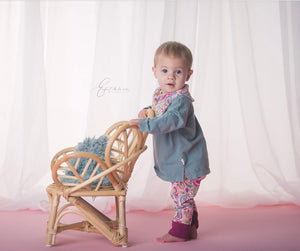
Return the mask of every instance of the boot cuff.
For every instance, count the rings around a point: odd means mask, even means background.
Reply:
[[[189,237],[189,231],[191,227],[190,225],[184,224],[178,222],[172,221],[172,227],[169,231],[168,233],[173,236],[183,239],[187,240]]]

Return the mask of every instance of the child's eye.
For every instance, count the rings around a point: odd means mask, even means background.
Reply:
[[[163,69],[162,71],[163,73],[167,73],[168,72],[167,69]]]
[[[180,70],[176,70],[175,73],[177,75],[179,75],[183,72]]]

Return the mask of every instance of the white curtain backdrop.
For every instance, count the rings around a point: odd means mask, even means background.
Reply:
[[[63,148],[75,145],[87,136],[99,136],[114,122],[135,118],[140,109],[150,104],[156,83],[151,70],[155,50],[163,41],[176,40],[185,44],[192,50],[194,56],[193,75],[189,82],[196,113],[207,139],[211,172],[202,183],[196,199],[198,206],[215,205],[226,207],[252,207],[258,205],[274,205],[288,203],[300,204],[300,1],[250,0],[215,0],[211,1],[191,0],[187,1],[179,0],[52,1],[0,1],[0,119],[0,210],[33,209],[47,210],[46,186],[52,182],[49,164],[53,155]],[[149,148],[139,159],[129,184],[127,210],[141,209],[155,211],[170,207],[169,184],[156,177],[153,168],[151,136],[146,142]],[[94,201],[99,208],[110,210],[113,201],[108,198]]]

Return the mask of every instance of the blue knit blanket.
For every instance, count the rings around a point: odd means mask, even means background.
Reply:
[[[92,137],[92,138],[88,137],[83,140],[83,142],[79,142],[75,148],[76,153],[77,152],[87,152],[92,153],[98,156],[103,160],[104,160],[105,156],[105,151],[108,139],[108,138],[104,136],[100,136],[99,138]],[[94,170],[97,164],[96,161],[93,160],[89,166],[83,178],[85,180],[89,179],[90,176]],[[78,166],[77,171],[81,175],[88,161],[88,158],[81,158],[81,159]],[[78,180],[66,178],[62,178],[60,179],[62,183],[80,183]],[[112,185],[107,176],[105,176],[101,185],[104,186],[110,186]],[[72,158],[74,159],[70,159],[70,162],[74,167],[77,160],[77,158]],[[95,175],[99,174],[103,171],[101,167],[100,166]],[[74,176],[74,174],[70,171],[66,171],[66,175]],[[91,183],[92,186],[96,186],[98,184],[98,180]]]

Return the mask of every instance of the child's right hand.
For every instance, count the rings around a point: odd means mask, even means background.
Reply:
[[[153,110],[151,109],[142,109],[138,114],[138,118],[142,119],[145,118],[151,118],[155,117],[155,114]]]
[[[143,118],[147,118],[147,109],[142,109],[138,114],[138,118],[142,119]]]
[[[129,122],[130,125],[134,125],[139,127],[139,119],[147,118],[151,118],[155,117],[155,114],[153,110],[151,109],[142,109],[138,114],[138,119],[133,119],[129,121]]]

